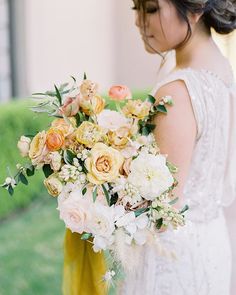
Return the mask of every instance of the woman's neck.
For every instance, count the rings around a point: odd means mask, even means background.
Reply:
[[[176,68],[193,67],[197,68],[201,68],[205,66],[210,63],[209,57],[217,56],[217,55],[221,54],[217,46],[213,40],[211,35],[205,34],[193,34],[192,36],[186,44],[182,48],[176,49]]]

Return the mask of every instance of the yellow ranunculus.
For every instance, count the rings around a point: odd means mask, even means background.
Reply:
[[[91,150],[91,154],[89,158],[87,158],[85,162],[88,172],[87,177],[90,182],[96,184],[101,184],[105,182],[109,182],[114,180],[118,177],[120,169],[123,163],[124,159],[120,152],[113,148],[106,145],[102,143],[97,143]]]
[[[140,100],[129,100],[126,104],[122,110],[124,114],[128,117],[140,119],[144,119],[149,114],[151,107],[151,103],[150,103],[146,101],[144,102],[139,99]]]
[[[91,148],[98,142],[103,140],[105,137],[103,130],[97,125],[87,121],[84,121],[77,129],[75,132],[76,139],[79,143],[83,144],[88,147]]]

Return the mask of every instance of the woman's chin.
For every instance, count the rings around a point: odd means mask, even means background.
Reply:
[[[155,54],[159,51],[157,50],[156,49],[152,47],[148,44],[144,42],[144,46],[146,51],[151,54]]]

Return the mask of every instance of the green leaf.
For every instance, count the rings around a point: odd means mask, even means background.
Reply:
[[[85,186],[82,190],[82,195],[85,195],[87,191],[87,188]]]
[[[70,76],[73,80],[76,84],[76,78],[72,76]]]
[[[26,169],[26,172],[27,176],[33,176],[35,172],[35,167],[32,165]]]
[[[137,217],[146,212],[150,209],[147,208],[139,208],[141,209],[136,209],[138,210],[134,211],[135,215],[135,217]]]
[[[150,133],[148,128],[145,126],[143,128],[142,126],[141,133],[142,135],[146,136]]]
[[[179,198],[177,197],[168,203],[170,204],[168,205],[172,205],[176,204]]]
[[[97,188],[98,190],[97,185],[93,191],[93,202],[95,202],[97,197]]]
[[[8,187],[8,193],[12,196],[14,194],[14,190],[11,185]]]
[[[189,208],[188,204],[187,206],[186,204],[183,208],[183,209],[180,210],[179,213],[182,214],[188,210]]]
[[[70,150],[65,150],[63,154],[63,156],[65,163],[71,165],[73,164],[73,159],[77,156]]]
[[[49,164],[45,164],[42,169],[43,169],[43,172],[46,178],[47,178],[54,172],[51,168]]]
[[[161,218],[156,221],[156,226],[158,230],[162,227],[163,222],[163,218]]]
[[[160,105],[160,103],[156,108],[157,111],[167,114],[167,110],[165,106],[164,105]]]
[[[28,181],[24,174],[22,173],[19,174],[19,179],[24,185],[28,185]]]
[[[151,103],[152,104],[154,104],[156,101],[155,97],[151,96],[153,95],[148,94],[147,101]]]
[[[108,204],[110,207],[110,197],[108,192],[104,184],[101,185],[106,198]]]
[[[56,92],[56,96],[58,99],[60,106],[62,105],[62,98],[60,92],[57,87],[58,86],[54,85]]]
[[[81,240],[88,240],[91,236],[92,238],[92,234],[90,233],[84,233],[83,235],[82,233]]]
[[[84,75],[83,79],[86,80],[87,80],[87,76],[85,72],[84,71]]]
[[[118,199],[118,194],[116,193],[112,195],[110,201],[110,205],[111,207],[114,203],[115,205]]]
[[[171,173],[177,173],[178,171],[178,167],[177,167],[168,161],[167,160],[166,164]]]

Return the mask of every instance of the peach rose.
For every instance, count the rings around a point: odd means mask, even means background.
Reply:
[[[60,149],[64,144],[65,138],[62,131],[59,129],[51,127],[47,132],[46,141],[46,145],[49,151],[56,151]]]
[[[87,99],[83,97],[80,97],[79,102],[81,108],[83,112],[87,115],[98,114],[102,112],[105,106],[105,100],[99,95],[97,94]]]
[[[79,103],[78,96],[76,97],[67,97],[63,105],[60,107],[59,112],[60,115],[65,115],[66,117],[70,117],[74,116],[78,113],[79,109]]]
[[[111,87],[108,94],[111,99],[117,101],[121,101],[126,99],[130,99],[132,98],[132,94],[128,87],[124,85],[116,85]]]
[[[96,184],[101,184],[105,182],[113,181],[118,177],[120,169],[123,163],[123,157],[120,152],[102,143],[97,143],[91,150],[91,155],[85,160],[85,164],[88,171],[87,177],[90,182]]]
[[[58,118],[54,120],[51,124],[51,127],[61,130],[64,135],[65,136],[66,136],[72,133],[74,130],[76,126],[76,119],[72,117],[68,118],[69,122],[67,121],[63,118]]]
[[[129,100],[126,104],[122,110],[124,114],[128,117],[140,119],[144,119],[149,114],[151,107],[151,103],[147,102],[149,101],[144,101],[144,102],[139,99],[137,100]]]
[[[27,157],[29,153],[31,139],[27,137],[23,136],[21,136],[19,142],[18,140],[17,146],[19,150],[22,157]]]
[[[48,150],[46,144],[46,132],[44,131],[40,132],[33,138],[33,139],[30,144],[29,155],[33,165],[37,165],[44,164],[44,160],[49,151]]]

